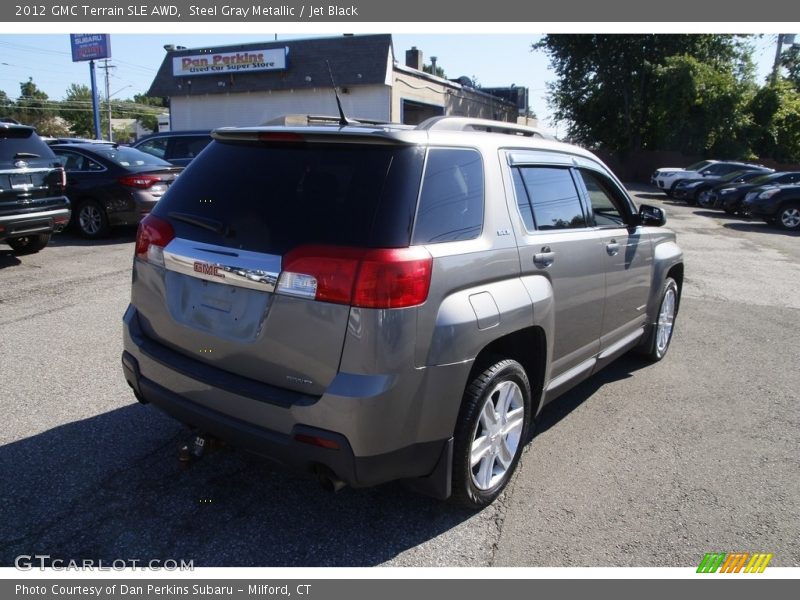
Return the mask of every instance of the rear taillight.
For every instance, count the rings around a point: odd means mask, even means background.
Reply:
[[[118,178],[118,182],[123,185],[140,189],[146,189],[162,181],[160,177],[153,175],[143,174],[145,175],[129,175]]]
[[[170,223],[160,218],[150,214],[143,219],[139,225],[136,238],[135,253],[136,257],[146,261],[160,266],[164,266],[163,249],[175,236],[174,231]]]
[[[277,292],[322,301],[349,305],[366,308],[401,308],[422,304],[427,299],[432,271],[432,257],[424,248],[418,247],[395,249],[363,249],[323,246],[302,246],[291,251],[284,257],[283,269],[278,282]]]

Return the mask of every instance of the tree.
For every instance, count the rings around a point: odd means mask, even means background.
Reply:
[[[434,75],[441,78],[447,78],[444,70],[441,66],[437,65],[435,74],[433,71],[433,64],[423,64],[423,72]]]
[[[165,98],[155,97],[151,97],[144,94],[137,94],[133,96],[133,101],[142,108],[142,105],[147,106],[152,106],[154,111],[150,112],[146,110],[140,110],[140,114],[138,115],[138,119],[142,126],[154,132],[158,130],[157,115],[168,108]]]
[[[15,103],[8,96],[4,90],[0,90],[0,118],[14,118]]]
[[[687,154],[709,154],[719,158],[752,158],[748,138],[752,126],[747,106],[754,93],[755,84],[739,81],[733,71],[720,68],[687,55],[667,57],[664,65],[655,67],[653,71],[653,98],[646,124],[646,146],[655,148],[681,151]]]
[[[59,117],[59,102],[51,101],[46,93],[39,89],[30,77],[27,82],[20,82],[20,96],[16,103],[15,110],[15,118],[21,123],[34,126],[40,135],[57,136],[69,135],[69,129]]]
[[[753,138],[754,149],[759,156],[771,157],[780,162],[800,162],[800,92],[790,81],[780,80],[773,85],[763,87],[755,95],[750,104],[750,111],[754,125]]]
[[[660,136],[654,129],[653,108],[658,105],[663,108],[664,100],[657,97],[659,76],[663,77],[670,57],[687,56],[743,83],[752,77],[752,64],[748,59],[747,49],[739,37],[727,35],[649,34],[639,35],[601,34],[546,36],[531,49],[547,52],[558,79],[549,86],[551,106],[555,109],[555,120],[567,123],[568,137],[578,142],[620,152],[633,151],[652,146]],[[674,118],[675,125],[680,127],[683,121]]]
[[[94,138],[94,121],[91,90],[88,86],[73,83],[66,91],[64,100],[61,105],[61,115],[65,121],[69,124],[74,135],[81,137]]]
[[[787,70],[788,74],[786,78],[800,91],[800,44],[793,44],[790,48],[784,51],[781,56],[780,62],[781,66]]]

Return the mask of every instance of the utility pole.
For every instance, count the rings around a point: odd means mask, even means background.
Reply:
[[[109,70],[117,67],[113,65],[109,65],[109,60],[105,59],[103,65],[99,67],[105,70],[105,78],[106,96],[108,112],[108,141],[113,141],[112,120],[111,98],[110,91]]]
[[[777,47],[771,77],[771,84],[775,86],[780,68],[780,60],[782,52],[782,48],[784,44],[789,44],[796,45],[795,42],[796,34],[778,34]]]
[[[100,127],[100,123],[97,88],[96,83],[95,64],[94,60],[89,60],[92,101],[93,119],[95,134],[95,139],[102,139]]]

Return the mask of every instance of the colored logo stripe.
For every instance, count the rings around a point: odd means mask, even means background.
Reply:
[[[726,555],[725,553],[706,553],[697,570],[698,573],[715,573],[725,559]]]
[[[733,553],[729,554],[723,553],[706,553],[696,572],[701,573],[737,573],[741,572],[748,573],[763,573],[773,556],[771,553]]]
[[[729,555],[723,564],[720,573],[738,573],[743,567],[745,562],[749,557],[749,553],[734,553]]]
[[[746,573],[763,573],[774,554],[757,553],[752,555],[751,559],[744,571]]]

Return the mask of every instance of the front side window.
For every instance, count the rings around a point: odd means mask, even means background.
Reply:
[[[610,188],[609,184],[598,174],[588,170],[580,169],[579,172],[581,179],[586,189],[588,198],[592,209],[592,214],[595,226],[601,227],[612,226],[620,226],[624,225],[624,214],[618,205],[619,200],[615,200],[613,193]]]
[[[476,150],[435,148],[429,151],[423,180],[413,238],[414,244],[421,244],[476,239],[482,231],[484,204],[484,183],[483,166],[480,154]]]
[[[577,188],[569,168],[547,167],[520,167],[519,172],[519,177],[515,177],[515,182],[520,182],[525,190],[517,190],[518,204],[521,191],[526,195],[529,200],[536,230],[546,230],[580,228],[586,228],[587,222],[581,204]],[[527,220],[523,213],[523,220]]]
[[[135,147],[139,150],[160,158],[164,158],[166,154],[167,140],[166,138],[156,138],[144,142]]]

